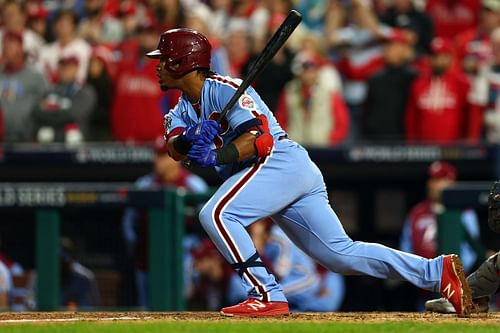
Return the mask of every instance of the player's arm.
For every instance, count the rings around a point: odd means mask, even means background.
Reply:
[[[248,132],[241,135],[232,142],[234,145],[238,153],[238,161],[242,161],[253,157],[257,155],[257,150],[255,146],[256,136]]]
[[[253,157],[263,157],[269,155],[274,145],[274,140],[269,131],[269,127],[267,122],[267,118],[262,114],[240,124],[235,130],[240,135],[230,143],[218,149],[213,149],[207,144],[203,144],[195,143],[189,151],[187,157],[203,167],[234,163],[234,162],[246,160]]]
[[[181,144],[182,146],[181,134],[179,135],[172,136],[168,139],[167,144],[169,154],[174,160],[179,161],[186,159],[186,157],[187,151],[179,151],[179,144]],[[187,147],[188,151],[191,146],[192,145],[188,145]]]
[[[236,128],[236,132],[240,134],[232,143],[234,144],[239,154],[237,161],[243,161],[255,157],[263,157],[269,155],[274,145],[274,140],[270,132],[267,117],[263,114],[258,114],[255,112],[253,118],[242,123]]]

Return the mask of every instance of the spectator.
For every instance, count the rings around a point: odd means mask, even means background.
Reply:
[[[441,202],[441,194],[443,190],[451,186],[456,181],[457,175],[457,170],[451,164],[441,161],[436,161],[429,166],[427,172],[428,176],[427,185],[427,198],[413,207],[410,211],[404,224],[401,239],[400,247],[402,251],[416,254],[425,258],[432,258],[438,255],[438,233],[437,216],[444,212],[445,208]],[[470,239],[470,241],[464,241],[460,246],[460,256],[466,271],[470,271],[474,266],[477,260],[481,260],[471,244],[474,242],[480,242],[479,235],[480,230],[476,213],[471,209],[462,210],[460,223],[462,224],[466,234],[466,239]],[[430,296],[428,292],[424,295]]]
[[[120,21],[105,12],[104,10],[105,0],[85,0],[85,17],[80,24],[79,29],[79,35],[91,45],[102,44],[111,44],[113,45],[119,43],[123,38],[123,29]]]
[[[418,54],[429,53],[429,49],[430,43],[433,37],[433,26],[430,17],[425,13],[416,8],[412,0],[395,0],[392,5],[387,9],[380,21],[390,26],[402,29],[412,34],[411,38],[415,45],[415,50]]]
[[[327,9],[325,28],[325,39],[331,55],[337,64],[338,69],[344,80],[344,98],[349,108],[351,121],[350,141],[356,141],[359,137],[361,130],[361,123],[363,107],[366,97],[367,88],[366,81],[383,67],[383,48],[379,40],[385,36],[389,29],[380,25],[371,6],[361,0],[352,0],[347,7],[339,0],[332,0]]]
[[[117,15],[120,21],[123,32],[122,41],[135,36],[135,33],[140,22],[140,15],[137,7],[138,7],[135,1],[122,1],[120,5]],[[144,17],[146,13],[141,12],[142,16]],[[146,20],[147,18],[143,18]]]
[[[435,38],[431,44],[432,55],[431,60],[431,70],[423,73],[413,82],[408,103],[405,112],[405,135],[408,142],[431,143],[454,143],[466,140],[473,141],[479,138],[472,135],[477,132],[470,127],[478,122],[471,120],[475,114],[470,112],[470,106],[467,98],[469,91],[469,83],[466,76],[458,69],[453,67],[453,49],[450,41],[442,38]]]
[[[112,137],[111,130],[110,118],[111,98],[113,90],[113,84],[112,77],[114,60],[113,55],[110,51],[103,47],[96,47],[93,51],[90,60],[87,81],[88,85],[93,88],[96,95],[96,102],[93,109],[90,114],[88,131],[88,139],[92,141],[111,141]]]
[[[425,12],[431,17],[435,30],[435,36],[438,37],[448,38],[450,39],[467,30],[477,26],[479,13],[480,14],[481,0],[427,0]]]
[[[185,15],[186,11],[181,0],[159,0],[156,2],[154,2],[154,12],[159,31],[165,31],[174,28],[178,28],[184,26],[185,22]]]
[[[349,129],[349,115],[342,97],[340,79],[335,69],[328,65],[323,65],[321,59],[305,53],[299,53],[294,59],[293,65],[295,78],[286,84],[278,105],[276,116],[279,123],[292,139],[304,145],[311,145],[324,146],[340,143],[347,136]]]
[[[208,190],[206,183],[199,177],[186,170],[180,163],[173,160],[168,154],[167,148],[164,140],[161,136],[155,143],[155,150],[156,154],[154,164],[154,172],[139,178],[136,183],[137,188],[142,189],[165,187],[169,186],[186,189],[187,191],[200,193]],[[134,257],[136,281],[138,301],[138,305],[143,307],[148,305],[147,289],[148,255],[148,245],[147,241],[148,229],[148,218],[147,211],[133,208],[128,208],[125,212],[122,221],[122,228],[128,249]],[[190,249],[186,249],[188,253]]]
[[[42,45],[44,45],[46,41],[48,32],[48,22],[47,20],[48,16],[48,12],[41,3],[36,2],[32,2],[27,4],[27,27],[33,31],[43,43]]]
[[[278,104],[279,96],[283,89],[286,83],[293,79],[293,74],[291,70],[291,66],[293,57],[293,53],[286,44],[282,49],[280,49],[267,66],[266,66],[255,80],[253,86],[266,104],[272,112],[276,112]],[[283,21],[286,16],[282,14],[273,14],[269,19],[267,32],[264,39],[268,41]],[[246,76],[254,62],[262,50],[255,48],[248,62],[243,69],[243,75]]]
[[[338,274],[328,271],[323,274],[319,271],[315,262],[290,241],[284,232],[270,221],[260,221],[251,225],[250,233],[259,253],[261,253],[266,265],[277,277],[288,300],[291,311],[333,312],[339,309],[343,301],[345,288],[343,277]],[[242,299],[246,298],[245,290],[242,290]]]
[[[123,45],[121,58],[117,65],[116,76],[114,80],[114,92],[111,103],[111,124],[113,139],[128,142],[144,142],[153,141],[164,134],[163,115],[178,101],[179,91],[171,90],[164,94],[157,86],[158,79],[156,75],[156,62],[145,57],[146,52],[152,48],[156,47],[157,41],[156,31],[152,25],[140,25],[137,34],[137,40],[131,40],[127,45]]]
[[[90,113],[96,102],[96,94],[93,88],[86,84],[81,84],[77,82],[78,60],[77,56],[68,56],[60,58],[57,75],[58,81],[44,99],[35,110],[33,114],[37,132],[37,138],[39,142],[64,142],[67,144],[77,144],[82,142],[84,138],[88,137],[89,130],[88,125]]]
[[[193,310],[205,310],[214,311],[219,309],[223,306],[231,305],[234,299],[239,300],[242,295],[241,294],[241,283],[231,267],[224,259],[217,250],[210,239],[206,238],[192,250],[194,281],[192,290],[188,295],[188,300],[189,308]]]
[[[12,277],[10,272],[6,265],[1,261],[0,262],[0,309],[3,310],[7,309],[9,306],[9,302],[10,294],[12,290]]]
[[[475,76],[480,67],[491,61],[492,54],[490,37],[492,32],[500,26],[500,0],[482,0],[482,7],[480,11],[479,22],[476,26],[456,35],[457,53],[457,57],[459,64],[468,75]]]
[[[32,113],[34,109],[47,90],[47,83],[44,77],[36,70],[26,63],[26,55],[23,49],[23,36],[15,32],[6,32],[3,37],[3,57],[4,63],[0,73],[0,107],[3,113],[4,141],[10,143],[22,141],[32,141],[34,138],[34,125],[32,117]]]
[[[60,256],[61,272],[61,287],[60,304],[67,307],[71,310],[94,307],[99,305],[99,293],[95,276],[93,272],[76,260],[75,253],[75,248],[73,242],[65,237],[61,237],[61,252]]]
[[[248,31],[248,20],[244,18],[232,18],[228,24],[227,30],[224,36],[224,46],[227,52],[229,63],[229,76],[241,78],[243,75],[243,68],[248,62],[250,58],[250,48],[249,41],[250,37]]]
[[[405,106],[407,102],[412,81],[416,76],[416,72],[409,67],[409,60],[411,56],[411,50],[409,44],[409,38],[400,30],[394,30],[388,38],[384,47],[384,66],[381,71],[368,80],[368,89],[366,101],[364,123],[364,139],[371,141],[400,141],[404,140],[404,118]]]
[[[0,142],[2,142],[4,137],[4,124],[3,117],[3,113],[0,109]]]
[[[311,30],[317,32],[322,32],[324,27],[324,21],[327,8],[327,1],[322,1],[314,0],[316,1],[306,0],[298,0],[297,5],[298,10],[303,16],[303,23]]]
[[[2,45],[1,40],[6,32],[14,32],[23,36],[23,48],[26,53],[28,62],[33,63],[37,60],[40,51],[45,42],[41,37],[26,27],[26,20],[27,18],[23,7],[20,2],[13,0],[9,0],[3,4],[2,11],[2,20],[3,26],[0,30],[0,45]]]
[[[476,126],[479,130],[483,129],[487,142],[492,143],[500,143],[500,27],[493,31],[491,38],[492,48],[493,52],[492,61],[480,69],[478,74],[473,82],[470,97],[476,112],[479,116],[476,118],[482,123]]]
[[[204,5],[200,4],[195,6],[194,6],[188,11],[186,19],[186,27],[198,31],[207,37],[212,45],[211,54],[211,65],[214,72],[223,75],[228,75],[230,71],[229,66],[229,61],[226,49],[221,44],[221,42],[218,37],[211,33],[210,27],[212,16],[212,12]]]
[[[70,56],[76,56],[78,59],[78,68],[77,81],[81,83],[85,82],[88,68],[88,63],[91,52],[91,48],[87,42],[77,36],[76,33],[78,18],[74,12],[69,10],[62,10],[56,15],[54,23],[56,41],[42,48],[38,59],[37,66],[46,76],[50,82],[57,82],[57,72],[58,62],[60,58]]]

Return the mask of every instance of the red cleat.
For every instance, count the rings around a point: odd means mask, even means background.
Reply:
[[[443,270],[441,280],[441,286],[440,291],[442,296],[446,298],[454,307],[458,316],[469,316],[474,307],[472,301],[471,292],[466,280],[463,267],[460,259],[456,254],[444,256],[443,265]]]
[[[226,316],[271,316],[288,315],[289,313],[288,302],[266,302],[260,301],[256,299],[249,298],[243,302],[233,306],[223,308],[220,313]]]

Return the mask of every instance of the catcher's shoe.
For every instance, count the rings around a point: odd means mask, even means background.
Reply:
[[[440,298],[431,300],[425,302],[425,310],[427,311],[439,313],[456,313],[455,309],[451,303],[447,299],[443,298]],[[474,305],[477,312],[487,313],[489,311],[489,307],[490,297],[481,297],[473,300]]]
[[[245,301],[234,306],[226,307],[221,310],[221,314],[227,316],[271,316],[288,315],[289,313],[288,302],[265,302],[250,298]]]
[[[426,301],[425,304],[425,310],[428,311],[440,313],[454,313],[456,312],[454,307],[453,306],[447,299],[443,297],[444,298],[439,298],[431,300]]]
[[[444,257],[443,263],[443,267],[440,290],[442,296],[448,300],[454,307],[458,316],[467,316],[471,313],[473,308],[471,292],[465,278],[463,266],[460,259],[457,255],[452,254]]]

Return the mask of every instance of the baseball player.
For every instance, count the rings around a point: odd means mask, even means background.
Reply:
[[[202,225],[220,252],[238,273],[248,293],[248,299],[242,303],[221,309],[221,314],[229,316],[268,316],[289,314],[289,307],[281,286],[263,264],[245,228],[257,220],[270,216],[299,248],[331,271],[343,274],[366,274],[374,277],[406,280],[421,288],[439,292],[451,302],[459,315],[468,315],[472,308],[470,291],[464,276],[462,264],[457,254],[428,259],[388,248],[382,245],[354,241],[348,237],[329,203],[326,188],[320,170],[310,159],[306,150],[288,137],[254,89],[249,87],[219,126],[216,120],[242,80],[219,76],[210,70],[210,54],[211,46],[205,36],[193,30],[185,29],[172,29],[161,34],[157,49],[147,53],[149,57],[159,59],[157,73],[161,90],[180,89],[183,93],[177,105],[165,115],[166,139],[171,156],[178,161],[188,159],[202,167],[214,167],[225,181],[202,209],[199,216]]]
[[[470,287],[472,294],[473,302],[479,312],[488,312],[491,297],[500,290],[500,252],[491,256],[485,261],[481,265],[478,269],[467,277],[467,281]],[[500,233],[500,181],[496,181],[492,187],[488,199],[488,224],[495,233]],[[440,298],[425,302],[425,310],[442,313],[454,313],[456,309],[444,298]]]

